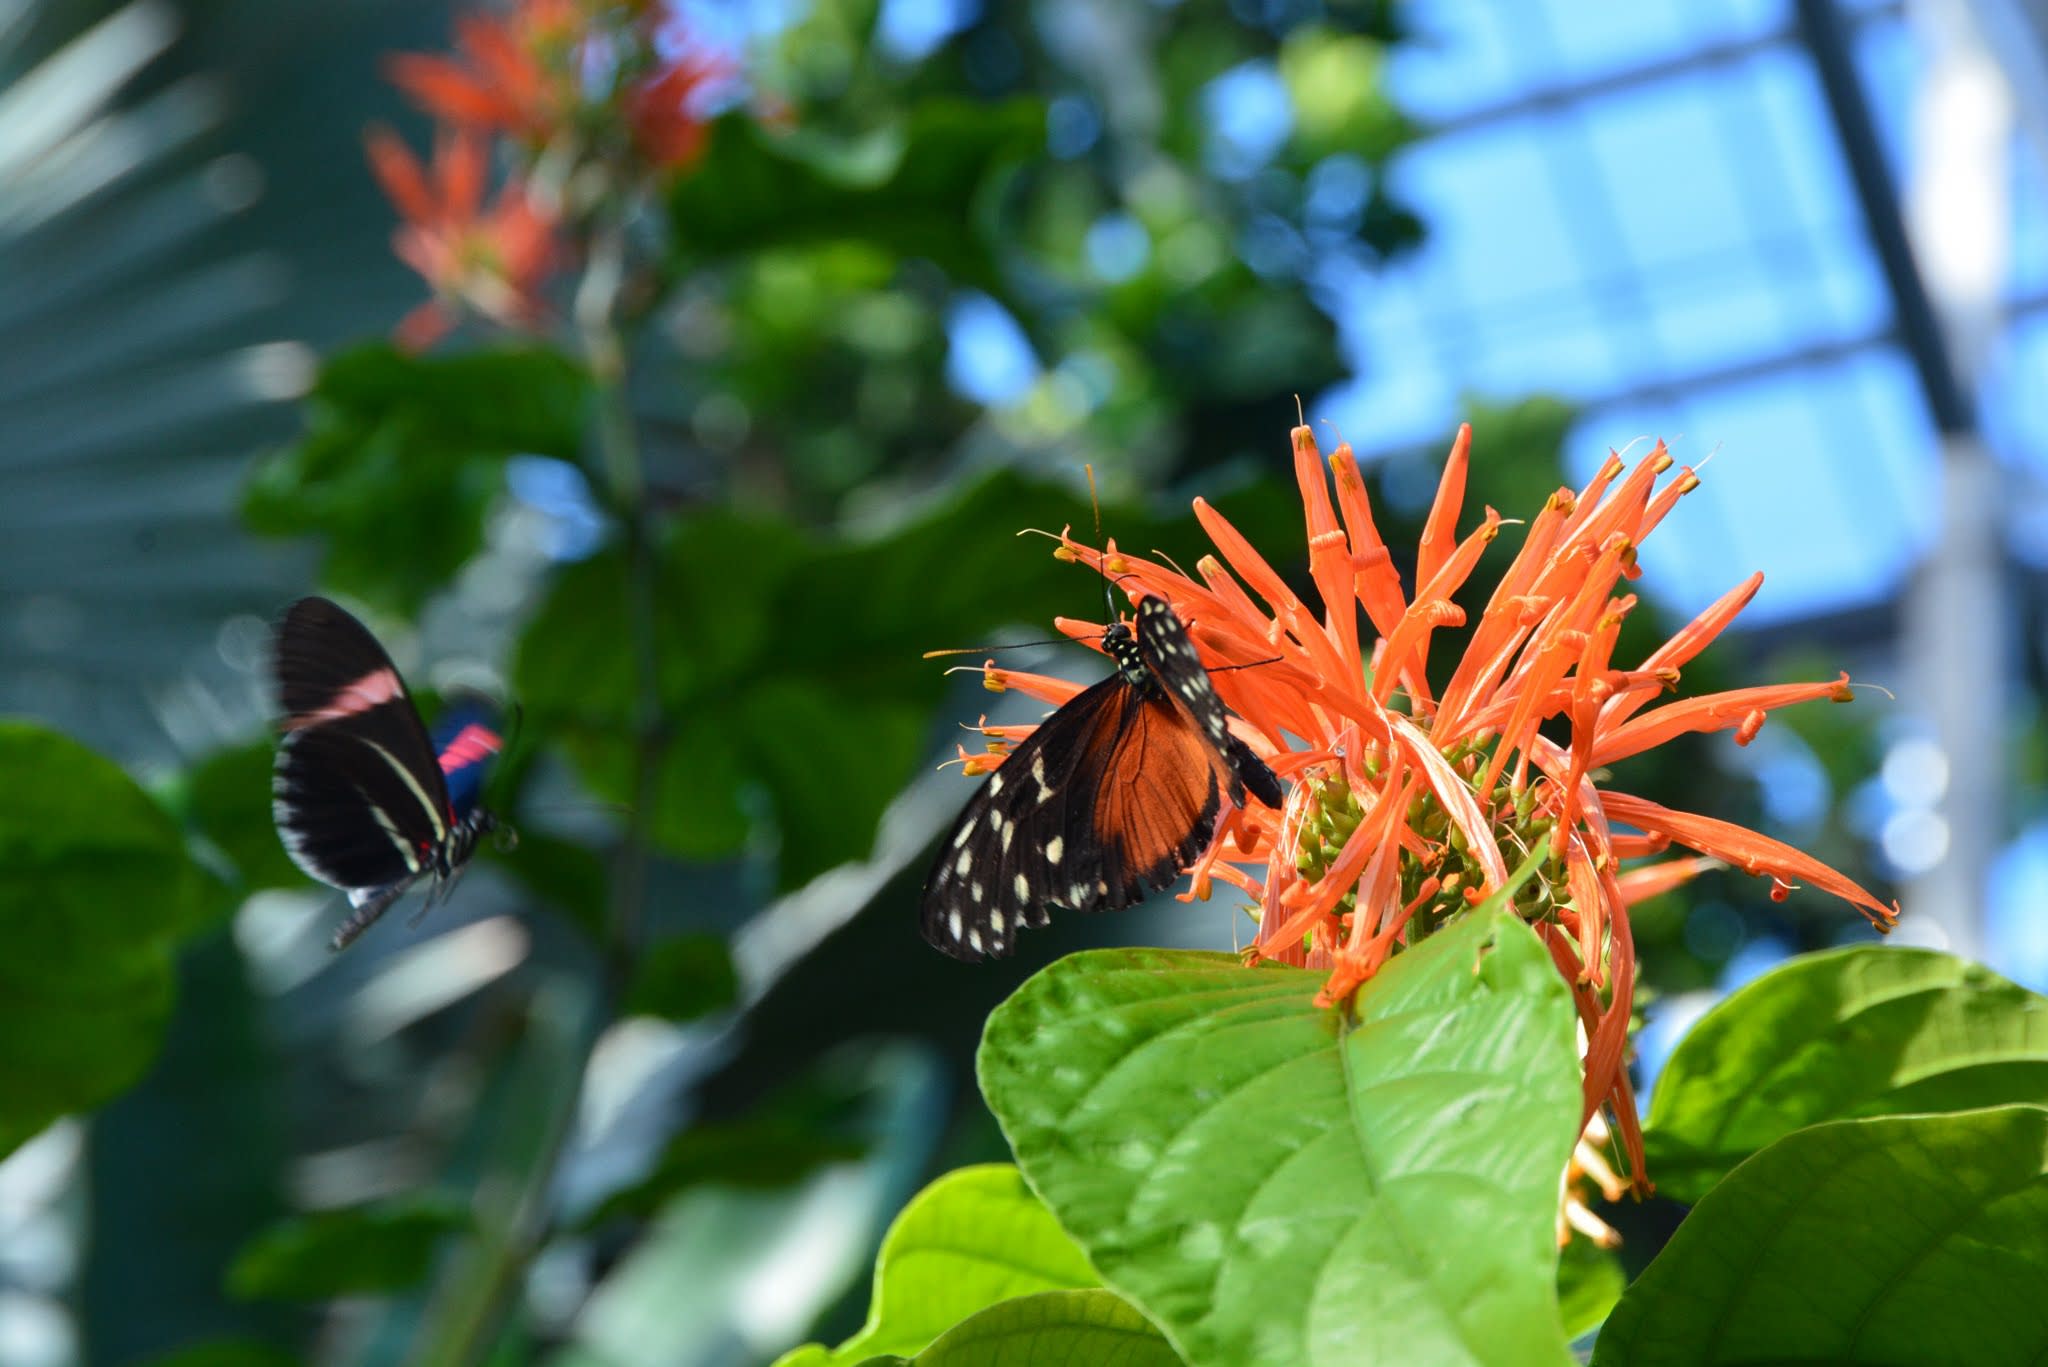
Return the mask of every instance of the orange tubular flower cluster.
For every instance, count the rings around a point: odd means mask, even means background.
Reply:
[[[577,0],[522,0],[504,15],[468,14],[456,19],[456,57],[409,53],[391,55],[385,62],[385,75],[426,112],[457,126],[508,134],[538,147],[570,124],[580,100],[580,85],[575,68],[587,20]]]
[[[1198,498],[1193,509],[1219,553],[1199,560],[1196,579],[1164,564],[1063,538],[1057,555],[1092,567],[1136,598],[1163,595],[1189,628],[1243,737],[1292,786],[1284,809],[1231,812],[1194,868],[1193,898],[1222,880],[1254,900],[1260,925],[1251,955],[1328,971],[1319,1003],[1341,1003],[1403,946],[1496,891],[1546,838],[1548,857],[1514,899],[1571,989],[1584,1032],[1584,1124],[1608,1103],[1637,1189],[1646,1189],[1640,1133],[1624,1060],[1637,971],[1628,908],[1721,862],[1773,879],[1774,892],[1806,882],[1853,903],[1881,930],[1898,914],[1853,881],[1796,849],[1739,826],[1662,806],[1606,787],[1604,767],[1686,733],[1731,730],[1745,744],[1769,710],[1810,699],[1848,700],[1848,677],[1656,703],[1759,589],[1761,574],[1745,580],[1633,669],[1612,660],[1621,622],[1638,602],[1621,584],[1636,575],[1636,547],[1699,481],[1688,467],[1657,487],[1674,462],[1661,444],[1631,469],[1614,455],[1584,490],[1559,489],[1527,525],[1521,550],[1487,600],[1462,655],[1450,668],[1429,669],[1432,635],[1467,618],[1453,600],[1504,523],[1492,508],[1460,538],[1470,430],[1460,429],[1421,539],[1411,597],[1376,527],[1353,452],[1341,445],[1325,463],[1308,427],[1292,431],[1295,470],[1305,508],[1308,568],[1323,608],[1308,605],[1217,510]],[[1065,682],[1003,670],[1000,684],[1057,704],[1073,691]],[[1100,624],[1060,621],[1076,639],[1100,638]],[[1647,863],[1675,844],[1698,853]]]
[[[398,324],[397,339],[409,349],[423,349],[452,328],[464,306],[507,326],[530,327],[545,314],[539,293],[557,257],[553,218],[519,182],[505,185],[489,209],[484,206],[487,152],[479,136],[459,132],[441,137],[431,167],[423,167],[394,135],[378,128],[368,136],[368,150],[373,170],[404,220],[392,238],[395,253],[431,285],[436,294]]]
[[[537,151],[566,134],[603,136],[606,124],[621,122],[637,155],[656,173],[686,169],[701,156],[709,135],[702,94],[735,74],[724,57],[695,49],[664,6],[647,0],[517,0],[504,15],[472,14],[457,19],[456,57],[399,53],[386,60],[386,75],[423,110],[455,125],[506,134]]]
[[[373,169],[406,220],[399,254],[432,284],[439,298],[400,325],[399,340],[415,348],[429,343],[451,327],[459,303],[505,325],[532,326],[541,316],[537,294],[551,267],[566,255],[556,238],[591,207],[575,195],[614,196],[686,170],[703,156],[710,134],[704,94],[734,76],[726,59],[695,49],[664,5],[651,0],[511,0],[501,11],[458,17],[454,55],[396,54],[386,60],[386,75],[420,108],[443,122],[433,186],[391,134],[373,130],[368,143]],[[491,214],[480,212],[488,139],[504,138],[522,170],[509,177]]]

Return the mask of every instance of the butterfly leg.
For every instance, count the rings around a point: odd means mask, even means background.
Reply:
[[[416,874],[379,888],[352,890],[349,895],[354,911],[335,932],[331,941],[331,950],[338,951],[347,947],[381,917],[416,881]]]
[[[417,928],[436,905],[447,899],[466,868],[466,864],[456,864],[446,874],[438,875],[421,907],[408,921],[408,929]]]

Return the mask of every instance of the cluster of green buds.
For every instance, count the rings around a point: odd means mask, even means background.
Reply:
[[[1474,902],[1487,881],[1465,833],[1433,794],[1423,790],[1410,799],[1402,824],[1427,850],[1423,853],[1404,849],[1398,857],[1402,905],[1416,904],[1406,937],[1410,944],[1428,936]],[[1366,818],[1368,806],[1342,774],[1310,776],[1295,842],[1293,864],[1304,883],[1318,883],[1329,873]],[[1539,785],[1513,789],[1504,779],[1481,805],[1495,816],[1495,839],[1501,850],[1535,851],[1556,824],[1541,802]],[[1534,877],[1516,893],[1514,906],[1530,922],[1556,918],[1558,910],[1571,904],[1563,852],[1552,848]],[[1446,758],[1472,782],[1484,769],[1490,747],[1479,744],[1462,746]],[[1356,889],[1347,890],[1335,905],[1344,924],[1356,909]],[[1368,778],[1374,776],[1379,767],[1369,756],[1364,766]]]

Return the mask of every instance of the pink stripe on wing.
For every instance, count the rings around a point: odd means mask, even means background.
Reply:
[[[439,762],[444,774],[451,773],[457,769],[479,761],[499,751],[503,745],[500,737],[483,725],[472,723],[459,732],[440,753]]]
[[[285,730],[293,730],[362,714],[402,696],[403,686],[394,670],[382,667],[341,688],[326,706],[286,719]]]

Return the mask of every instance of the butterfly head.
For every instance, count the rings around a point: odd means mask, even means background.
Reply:
[[[1142,686],[1150,682],[1151,675],[1139,649],[1135,634],[1127,624],[1117,619],[1106,628],[1102,641],[1102,647],[1115,663],[1121,676],[1133,686]]]
[[[453,879],[467,863],[485,837],[495,834],[499,837],[497,848],[504,849],[508,844],[516,845],[516,833],[488,809],[478,806],[465,812],[450,830],[446,839],[432,855],[434,873],[443,880]]]

